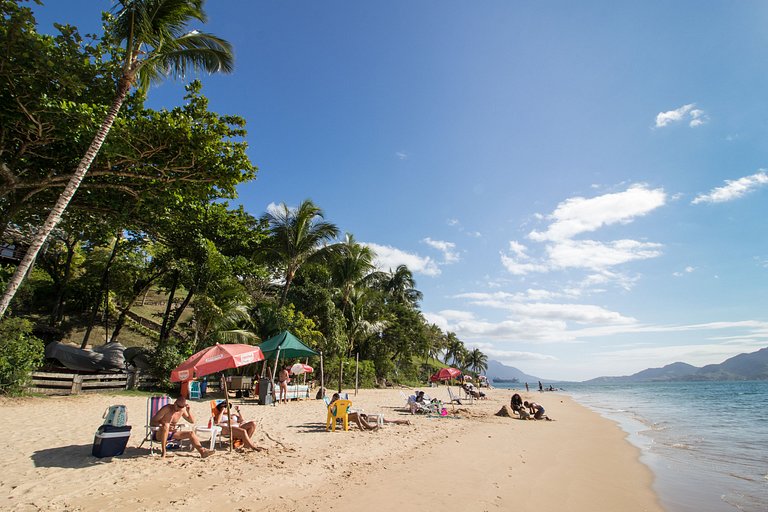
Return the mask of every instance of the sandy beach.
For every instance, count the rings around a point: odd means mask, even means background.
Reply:
[[[522,394],[543,404],[554,421],[524,421],[495,415],[513,394],[510,390],[489,389],[489,399],[447,408],[451,414],[443,418],[408,414],[400,390],[361,390],[357,396],[350,395],[354,407],[395,419],[409,419],[412,425],[386,425],[378,431],[325,431],[325,405],[319,400],[296,401],[280,406],[261,406],[237,399],[245,418],[258,421],[257,444],[268,448],[268,453],[230,452],[222,446],[213,457],[202,460],[195,451],[177,451],[169,460],[148,455],[148,444],[138,448],[145,433],[146,397],[101,394],[45,398],[2,399],[0,417],[5,433],[0,451],[5,466],[0,477],[0,509],[18,511],[57,510],[78,511],[117,510],[148,511],[178,509],[196,510],[281,511],[425,510],[608,511],[662,511],[652,488],[652,472],[638,461],[639,451],[625,440],[625,434],[615,424],[558,393]],[[125,454],[119,457],[98,459],[90,455],[93,439],[107,405],[126,404],[133,429]],[[194,401],[191,406],[198,424],[208,423],[208,401]],[[432,396],[447,400],[445,387],[426,389]]]

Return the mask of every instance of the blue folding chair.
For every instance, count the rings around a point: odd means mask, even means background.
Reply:
[[[196,381],[191,381],[189,385],[189,399],[201,399],[202,397],[200,382]]]

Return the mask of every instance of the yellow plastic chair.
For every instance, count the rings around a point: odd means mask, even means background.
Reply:
[[[349,431],[348,411],[351,406],[352,402],[348,400],[339,399],[328,406],[327,424],[326,428],[335,431],[337,420],[343,420],[343,427],[345,431]]]

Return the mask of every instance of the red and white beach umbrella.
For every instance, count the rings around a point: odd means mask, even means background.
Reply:
[[[196,378],[230,369],[236,368],[257,362],[266,359],[260,347],[243,344],[218,344],[204,349],[190,357],[171,372],[171,382],[185,382]],[[227,408],[228,426],[231,432],[232,422],[232,417],[229,404],[226,379],[223,379],[224,387],[224,396],[226,400]],[[233,443],[229,444],[231,453]]]
[[[243,344],[218,344],[204,349],[190,357],[171,372],[171,382],[183,382],[214,373],[251,364],[265,359],[260,347]]]
[[[291,374],[298,375],[306,373],[311,373],[314,371],[312,367],[306,364],[300,363],[296,363],[291,367],[290,372]]]

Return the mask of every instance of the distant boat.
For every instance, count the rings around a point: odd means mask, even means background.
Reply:
[[[510,379],[494,377],[492,380],[495,383],[519,383],[519,379],[515,378]]]

